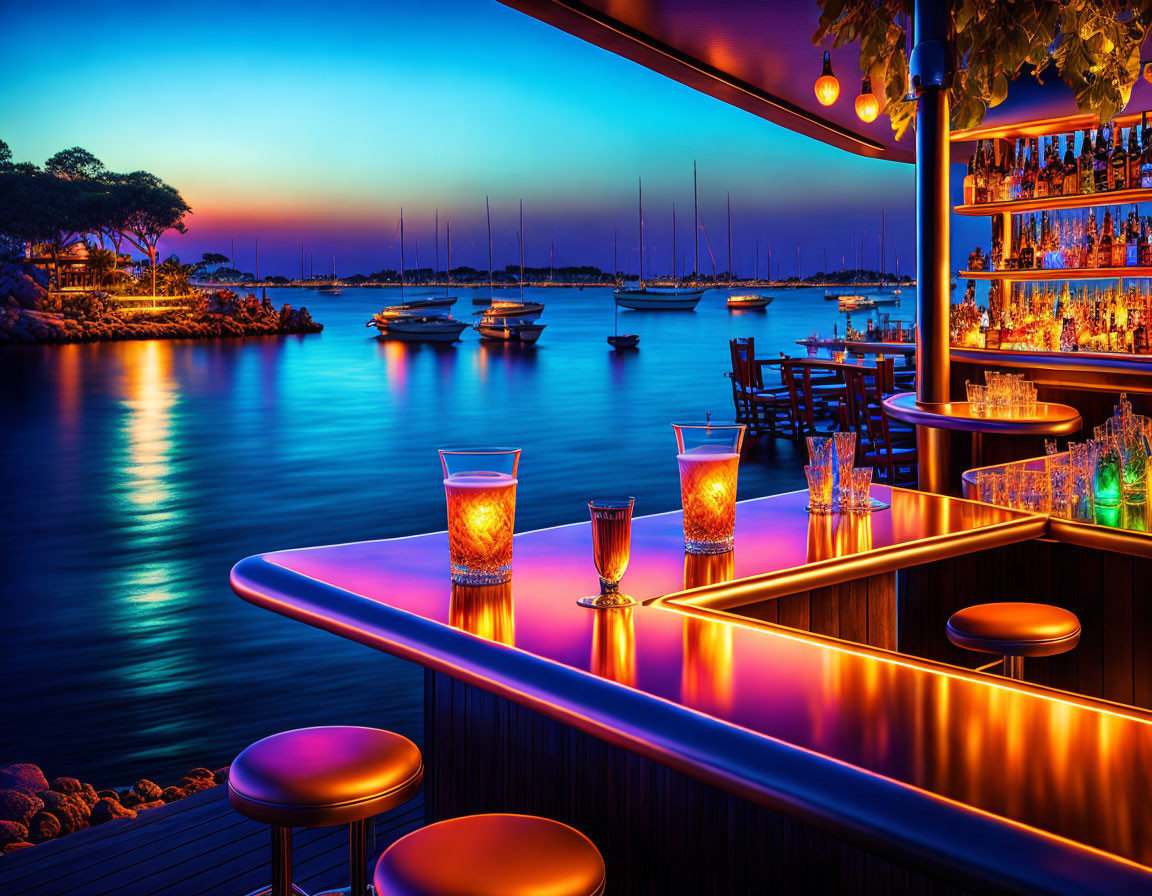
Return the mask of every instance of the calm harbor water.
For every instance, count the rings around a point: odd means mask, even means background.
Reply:
[[[382,725],[421,739],[421,669],[250,606],[233,595],[226,581],[231,564],[247,555],[275,549],[394,536],[444,528],[444,498],[436,447],[452,444],[521,445],[517,530],[586,519],[586,500],[598,494],[633,493],[638,515],[676,508],[679,498],[672,419],[731,419],[727,339],[755,335],[759,352],[796,351],[795,339],[844,321],[818,289],[780,290],[767,312],[727,312],[722,291],[707,292],[695,313],[621,312],[620,331],[641,334],[639,351],[617,354],[604,343],[613,326],[609,289],[528,290],[529,297],[547,303],[544,334],[536,348],[481,344],[470,330],[454,348],[381,342],[364,324],[373,312],[400,299],[396,290],[350,289],[330,298],[305,290],[268,290],[274,303],[306,304],[326,330],[315,337],[0,348],[0,412],[10,434],[0,449],[6,484],[4,642],[0,657],[8,708],[0,732],[0,760],[40,763],[48,775],[75,775],[101,786],[129,783],[142,775],[168,783],[192,765],[219,767],[250,741],[283,728],[332,723]],[[801,487],[802,458],[789,441],[765,439],[745,451],[738,485],[741,499]],[[471,293],[464,290],[454,313],[471,314]],[[893,316],[911,319],[911,289]]]

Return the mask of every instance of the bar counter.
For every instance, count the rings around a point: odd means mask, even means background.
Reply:
[[[852,621],[866,596],[854,587],[921,563],[979,563],[980,552],[1004,549],[1044,535],[1047,518],[952,498],[875,486],[873,496],[893,506],[864,517],[808,517],[805,491],[738,503],[734,555],[685,556],[679,512],[636,518],[631,560],[621,589],[647,603],[626,610],[590,611],[576,605],[576,597],[598,590],[587,523],[518,534],[510,585],[470,588],[450,585],[446,533],[259,555],[237,563],[231,578],[235,592],[251,603],[425,666],[428,820],[473,811],[529,811],[576,823],[606,852],[611,892],[658,892],[675,884],[710,892],[738,892],[752,881],[864,891],[920,892],[926,881],[979,892],[1132,893],[1152,891],[1152,812],[1147,797],[1152,756],[1152,714],[880,649],[849,630],[895,625],[893,620]],[[831,587],[841,615],[837,637],[737,616],[744,604],[783,603],[804,590],[815,629],[819,589]],[[896,613],[883,588],[864,616]]]

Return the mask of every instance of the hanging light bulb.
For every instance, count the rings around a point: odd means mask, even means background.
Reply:
[[[837,100],[840,88],[839,83],[832,71],[829,51],[824,53],[822,74],[816,81],[814,87],[817,99],[823,106],[829,106]]]
[[[855,99],[855,111],[859,118],[866,123],[874,122],[879,112],[879,103],[876,97],[872,92],[869,78],[865,76],[862,80],[861,94]]]

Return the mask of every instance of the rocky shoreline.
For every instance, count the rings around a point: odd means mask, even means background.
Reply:
[[[69,777],[58,777],[48,781],[39,766],[24,763],[0,766],[0,853],[10,853],[87,828],[123,818],[135,818],[141,812],[168,804],[223,783],[227,780],[228,768],[212,771],[200,767],[189,770],[175,785],[164,788],[147,779],[138,780],[131,788],[95,790],[92,785]]]
[[[262,300],[253,295],[241,298],[226,288],[201,294],[188,306],[155,311],[121,307],[115,297],[99,292],[73,295],[49,294],[44,273],[32,265],[0,264],[0,344],[59,344],[140,339],[231,338],[253,336],[306,334],[322,332],[323,326],[315,322],[305,307],[294,309],[288,304],[277,310],[266,297]]]

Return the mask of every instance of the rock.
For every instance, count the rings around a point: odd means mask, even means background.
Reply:
[[[147,802],[157,800],[161,798],[162,790],[159,786],[147,779],[139,779],[133,786],[133,790]]]
[[[0,820],[7,821],[13,821],[25,825],[44,807],[44,802],[37,797],[14,790],[2,790],[0,794]]]
[[[35,844],[28,842],[17,842],[8,844],[1,848],[0,851],[5,854],[18,851],[32,846]]]
[[[61,831],[61,824],[57,817],[47,812],[43,811],[36,814],[31,820],[28,826],[29,830],[29,838],[33,843],[37,843],[52,839],[58,836]]]
[[[7,789],[19,791],[31,795],[35,795],[40,791],[49,789],[49,784],[40,768],[35,765],[26,763],[16,763],[0,767],[0,789]]]
[[[163,790],[161,798],[164,803],[170,803],[187,796],[187,792],[182,787],[172,786]]]
[[[147,801],[134,791],[130,790],[124,792],[121,796],[119,800],[124,807],[131,808],[138,806]]]
[[[94,788],[89,783],[82,783],[80,792],[76,794],[91,809],[100,798]]]
[[[133,807],[136,812],[157,808],[167,805],[164,800],[160,799],[156,799],[158,800],[142,803]]]
[[[213,778],[217,784],[223,784],[227,782],[229,773],[229,767],[227,766],[222,768],[218,769],[213,772]]]
[[[49,789],[62,793],[80,793],[82,789],[82,785],[78,779],[66,777],[58,777],[51,782]]]
[[[55,816],[60,823],[61,829],[60,834],[68,834],[87,826],[90,811],[86,803],[81,800],[77,794],[69,794],[48,790],[36,794],[45,804],[45,811]]]
[[[116,790],[101,790],[97,792],[97,797],[111,799],[120,802],[121,796]]]
[[[93,807],[90,817],[90,825],[95,826],[119,818],[136,818],[137,812],[123,806],[116,800],[102,798]]]
[[[215,782],[211,777],[207,779],[199,778],[190,778],[184,777],[177,783],[176,788],[184,791],[185,795],[190,795],[201,792],[216,786]]]
[[[28,835],[28,828],[24,825],[20,823],[12,821],[0,821],[0,845],[6,845],[10,843],[25,841]]]

